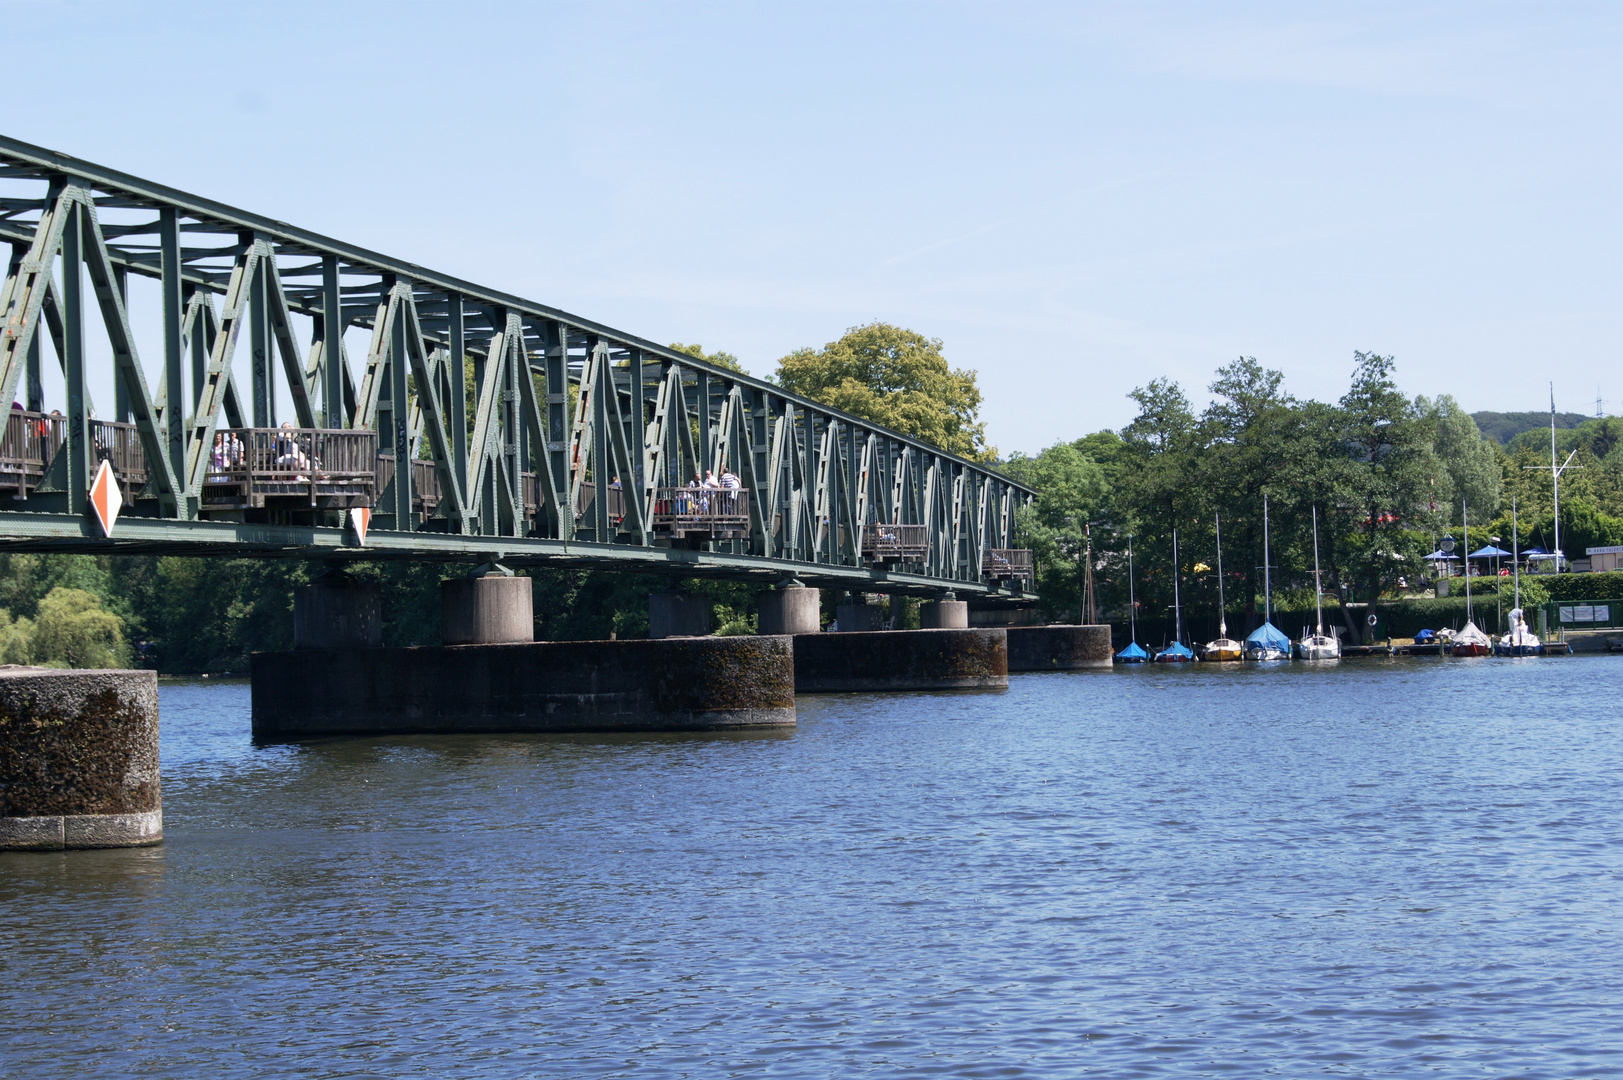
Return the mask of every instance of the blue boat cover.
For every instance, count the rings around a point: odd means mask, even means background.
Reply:
[[[1435,636],[1434,632],[1428,629],[1420,629],[1414,636],[1414,640],[1416,644],[1424,644],[1429,643],[1435,640]]]
[[[1134,641],[1115,655],[1117,659],[1145,661],[1149,659],[1148,653]]]
[[[1162,650],[1157,655],[1157,659],[1163,656],[1175,657],[1181,660],[1193,660],[1193,654],[1191,650],[1180,642],[1175,641]]]
[[[1246,642],[1275,647],[1289,651],[1291,644],[1290,639],[1270,623],[1266,622],[1246,638]]]

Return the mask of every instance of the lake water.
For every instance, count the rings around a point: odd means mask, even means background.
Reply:
[[[166,684],[161,688],[166,844],[147,850],[0,855],[0,1076],[637,1077],[949,1075],[974,1077],[1343,1076],[1575,1077],[1623,1075],[1623,659],[1571,658],[1521,661],[1349,660],[1338,666],[1204,667],[1014,677],[1007,693],[803,697],[793,732],[699,737],[420,737],[253,748],[246,685]]]

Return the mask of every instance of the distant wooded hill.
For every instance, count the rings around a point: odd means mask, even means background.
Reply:
[[[1551,415],[1547,412],[1501,412],[1483,411],[1470,414],[1484,436],[1493,439],[1502,445],[1521,432],[1537,428],[1548,430]],[[1593,418],[1581,413],[1556,413],[1556,428],[1561,429],[1575,428],[1585,421]]]

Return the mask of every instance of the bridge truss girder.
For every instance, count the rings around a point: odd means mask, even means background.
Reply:
[[[984,467],[757,380],[579,317],[20,142],[0,137],[0,239],[13,247],[0,299],[0,390],[42,409],[41,342],[48,336],[66,386],[65,491],[38,510],[0,510],[0,546],[33,550],[163,551],[211,554],[362,555],[344,529],[201,521],[201,495],[218,426],[274,427],[280,386],[300,427],[373,429],[394,478],[378,498],[365,557],[504,558],[517,563],[614,566],[750,577],[786,574],[897,591],[980,590],[983,551],[1013,545],[1013,509],[1033,493]],[[88,518],[86,494],[95,466],[86,375],[86,278],[90,281],[114,367],[116,419],[134,422],[150,479],[112,538],[103,538]],[[658,488],[679,486],[705,470],[735,472],[749,498],[748,536],[688,549],[664,547],[652,524]],[[877,523],[923,526],[925,556],[904,575],[867,564],[863,526]],[[129,278],[153,278],[159,285],[160,363],[150,383],[129,317]],[[414,512],[412,461],[432,460],[439,502],[426,518]],[[344,345],[345,330],[366,331],[368,346],[358,382]],[[248,378],[240,381],[237,348],[246,335]],[[610,517],[610,481],[621,489],[621,514]],[[294,316],[309,320],[309,345],[303,347]]]

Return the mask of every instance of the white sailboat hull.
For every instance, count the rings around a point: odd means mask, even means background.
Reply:
[[[1299,658],[1306,660],[1332,660],[1341,658],[1340,642],[1334,637],[1327,635],[1314,635],[1303,639],[1297,646]]]

